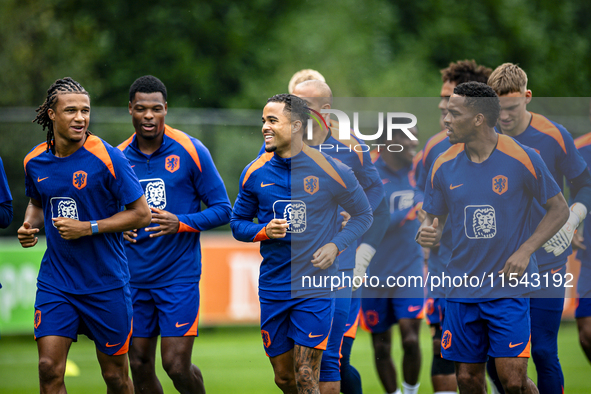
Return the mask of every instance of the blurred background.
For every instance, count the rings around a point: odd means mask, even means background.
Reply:
[[[566,125],[575,137],[591,130],[588,120],[591,82],[591,3],[574,0],[485,0],[474,2],[455,0],[392,1],[386,0],[297,1],[247,0],[93,1],[87,0],[0,0],[0,151],[12,193],[15,216],[11,227],[0,231],[0,316],[0,392],[32,392],[29,386],[14,381],[8,389],[11,371],[5,368],[20,359],[17,369],[32,373],[19,378],[36,388],[36,351],[33,341],[5,334],[31,334],[36,275],[43,250],[41,244],[31,251],[21,250],[14,234],[22,222],[28,200],[24,193],[23,157],[37,144],[45,141],[45,131],[31,122],[51,83],[67,75],[81,83],[91,95],[91,131],[115,146],[134,133],[127,110],[129,85],[139,76],[153,74],[168,86],[168,124],[200,139],[209,148],[233,203],[237,195],[239,175],[246,164],[253,160],[261,146],[260,115],[268,96],[286,92],[290,76],[304,67],[319,70],[337,97],[438,97],[441,87],[440,70],[456,60],[471,59],[492,69],[505,62],[517,63],[527,72],[534,97],[571,97],[564,100],[540,103],[540,112]],[[204,252],[204,263],[225,260],[225,296],[204,296],[203,324],[210,327],[237,323],[252,328],[253,352],[260,359],[268,389],[274,392],[271,370],[265,358],[256,326],[257,316],[256,282],[259,259],[257,249],[228,244],[227,226],[210,238],[211,252]],[[571,325],[566,328],[569,337],[567,385],[580,380],[590,384],[575,392],[591,393],[591,383],[582,378],[591,370],[574,339],[577,330]],[[418,123],[421,147],[430,136],[438,132],[436,98],[424,101],[433,112],[428,123]],[[424,328],[425,360],[430,360],[428,330]],[[99,371],[93,354],[89,354],[89,370]],[[420,392],[428,392],[428,366],[424,364],[425,383]],[[369,352],[369,341],[365,338],[358,351]],[[232,328],[225,331],[229,337],[245,334]],[[220,291],[222,285],[216,282],[202,285]],[[235,392],[222,384],[218,392]],[[369,379],[376,379],[368,363]],[[103,387],[99,376],[96,387]],[[217,347],[211,357],[219,356]],[[255,392],[267,392],[259,387]]]

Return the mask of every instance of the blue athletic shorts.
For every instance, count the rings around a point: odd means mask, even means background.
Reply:
[[[591,316],[591,298],[578,298],[577,301],[577,306],[575,312],[575,317],[578,318],[588,317]]]
[[[351,299],[351,305],[346,326],[346,330],[344,336],[355,339],[358,326],[359,326],[360,318],[361,302],[361,298],[355,297]],[[360,288],[355,292],[360,292],[361,290]]]
[[[51,286],[38,282],[35,303],[34,330],[35,339],[47,336],[60,336],[70,338],[77,342],[77,334],[84,334],[94,341],[98,350],[107,355],[119,355],[127,353],[132,333],[132,305],[129,285],[119,288],[107,291],[82,295],[63,292]]]
[[[428,324],[430,325],[437,324],[441,325],[444,318],[445,312],[446,298],[428,298],[425,304],[425,316]]]
[[[530,357],[531,324],[529,298],[520,298],[512,299],[508,298],[474,303],[464,303],[447,300],[443,328],[442,343],[442,358],[449,360],[467,363],[483,363],[487,361],[487,356],[498,358],[503,357]]]
[[[424,298],[362,298],[362,309],[366,325],[371,333],[382,333],[386,331],[393,325],[397,323],[399,319],[422,319],[424,316]]]
[[[199,304],[200,300],[199,283],[180,283],[161,288],[145,289],[131,288],[133,304],[134,326],[133,336],[147,338],[158,336],[167,337],[198,336]]]
[[[275,357],[289,351],[296,345],[325,350],[326,348],[331,327],[335,304],[334,298],[303,298],[287,299],[283,293],[291,293],[259,290],[259,296],[261,311],[261,333],[266,353],[270,357]]]

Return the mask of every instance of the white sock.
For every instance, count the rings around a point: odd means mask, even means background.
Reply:
[[[420,383],[418,383],[414,385],[410,385],[405,382],[402,382],[402,386],[404,390],[404,394],[417,394],[419,389]]]
[[[402,394],[401,390],[400,389],[399,387],[395,392],[391,393],[385,393],[388,394]]]
[[[457,392],[455,391],[439,391],[437,392],[433,393],[435,394],[457,394]]]

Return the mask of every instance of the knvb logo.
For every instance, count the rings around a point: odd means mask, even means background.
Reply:
[[[386,115],[386,140],[391,142],[393,130],[400,130],[410,139],[414,141],[418,140],[410,129],[417,125],[417,119],[412,113],[396,112],[388,112]],[[351,140],[351,123],[347,114],[341,110],[333,109],[321,109],[319,113],[313,110],[307,125],[307,138],[312,140],[314,120],[321,125],[321,120],[326,125],[323,118],[319,115],[324,114],[334,114],[337,118],[339,125],[338,140]],[[376,133],[368,135],[362,134],[359,129],[359,112],[353,112],[353,132],[355,136],[364,141],[374,141],[379,139],[384,133],[384,112],[378,112],[378,129]],[[391,152],[401,152],[404,148],[399,144],[387,144],[362,144],[356,145],[351,148],[357,152],[369,152],[373,147],[377,147],[378,153],[381,147]],[[319,148],[320,151],[334,148],[331,144],[321,144]],[[411,123],[394,123],[394,119],[397,121],[401,119],[409,119]]]

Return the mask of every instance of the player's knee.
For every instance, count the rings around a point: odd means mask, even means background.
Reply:
[[[107,386],[111,391],[116,392],[120,392],[127,383],[128,376],[123,369],[119,368],[110,368],[103,371],[102,374],[104,380]]]
[[[591,325],[587,325],[582,327],[580,327],[579,335],[579,339],[582,347],[584,348],[582,349],[587,349],[591,350]]]
[[[184,377],[189,375],[190,371],[190,364],[188,365],[177,359],[177,360],[172,359],[172,360],[163,360],[163,367],[167,374],[173,381],[178,380],[182,380]]]
[[[503,387],[506,394],[518,394],[527,392],[527,378],[517,377],[513,377],[504,382]]]
[[[391,353],[391,346],[390,342],[377,340],[378,341],[374,340],[373,342],[374,350],[375,357],[378,359],[382,359],[389,358]]]
[[[550,348],[546,346],[536,346],[531,348],[531,355],[534,361],[538,367],[541,365],[548,364],[558,360],[557,350]]]
[[[61,380],[63,381],[65,370],[65,363],[60,363],[53,359],[46,357],[41,357],[38,364],[39,376],[41,383],[46,383],[53,382]]]
[[[475,375],[470,373],[466,371],[459,371],[456,376],[458,385],[460,388],[460,392],[464,391],[469,392],[478,392],[482,386],[484,387],[483,377],[479,375]]]
[[[413,334],[411,335],[407,335],[402,341],[402,346],[405,353],[418,353],[419,351],[419,343],[418,336]]]
[[[289,391],[290,388],[296,387],[295,376],[294,372],[286,371],[281,371],[275,370],[275,384],[283,391]]]

